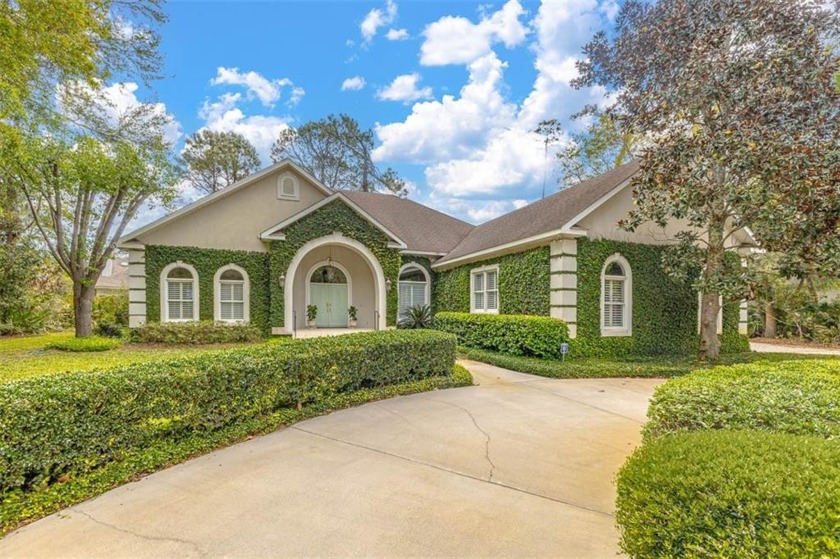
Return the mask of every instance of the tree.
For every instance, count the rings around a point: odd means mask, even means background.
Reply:
[[[587,106],[581,111],[571,116],[572,120],[584,123],[585,128],[581,131],[570,133],[568,144],[556,155],[560,163],[562,184],[567,187],[602,174],[632,160],[636,137],[630,132],[621,128],[612,115],[593,106]]]
[[[623,131],[645,139],[640,148],[641,169],[634,179],[635,209],[622,225],[630,230],[649,220],[663,226],[670,219],[684,220],[692,227],[680,235],[672,252],[685,258],[670,260],[669,271],[684,275],[692,265],[701,271],[694,284],[702,292],[700,355],[714,359],[721,348],[715,331],[720,297],[738,298],[744,289],[724,256],[736,231],[749,224],[765,249],[793,254],[801,261],[825,268],[840,267],[840,156],[838,152],[838,112],[840,97],[832,82],[838,67],[837,51],[830,48],[840,30],[838,11],[824,3],[787,0],[661,0],[653,5],[639,0],[626,0],[620,11],[613,36],[600,32],[584,48],[586,60],[578,64],[580,75],[574,86],[602,85],[615,94],[608,112],[616,118]]]
[[[42,240],[55,260],[73,282],[74,319],[76,336],[90,336],[92,329],[91,315],[94,287],[125,228],[143,204],[154,199],[165,202],[171,201],[178,176],[170,159],[170,146],[164,143],[162,132],[142,143],[122,139],[106,141],[87,135],[73,135],[67,138],[44,136],[34,137],[29,140],[25,150],[26,157],[16,163],[14,180],[23,193]],[[153,124],[146,120],[146,126],[153,129]]]
[[[277,162],[287,157],[302,167],[329,188],[366,191],[367,192],[382,190],[400,195],[406,195],[405,183],[392,168],[381,170],[373,162],[370,154],[374,147],[372,130],[362,130],[356,120],[345,114],[327,116],[321,120],[307,123],[296,129],[290,128],[283,130],[272,148],[272,160]]]
[[[204,192],[210,194],[244,178],[260,168],[260,160],[255,147],[242,135],[235,132],[217,132],[209,130],[203,130],[195,133],[186,140],[185,149],[182,156],[188,167],[188,178],[193,185]]]

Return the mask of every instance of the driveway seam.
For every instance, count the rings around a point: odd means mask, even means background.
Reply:
[[[476,481],[489,484],[570,507],[608,517],[614,519],[614,514],[609,512],[538,493],[493,480],[489,480],[419,460],[362,444],[332,436],[307,430],[296,425],[288,428],[317,437],[333,441],[398,459]]]

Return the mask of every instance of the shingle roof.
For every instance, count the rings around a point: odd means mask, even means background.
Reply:
[[[475,226],[410,200],[386,194],[351,191],[339,191],[346,197],[405,242],[409,251],[427,252],[445,254],[458,244]]]
[[[118,257],[111,260],[110,266],[106,266],[106,268],[100,276],[95,285],[96,289],[128,289],[128,262],[127,258],[122,258]]]
[[[633,161],[606,173],[563,190],[546,198],[494,219],[476,227],[444,257],[436,263],[444,263],[477,252],[525,239],[562,228],[572,219],[634,174],[638,169],[638,163]]]

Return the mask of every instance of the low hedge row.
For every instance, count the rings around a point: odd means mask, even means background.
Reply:
[[[193,356],[60,376],[47,375],[6,383],[0,395],[0,495],[36,490],[118,460],[126,453],[165,441],[175,441],[201,433],[208,433],[285,408],[299,408],[334,394],[451,374],[455,358],[456,345],[454,336],[435,331],[389,331],[295,341],[286,344],[208,352]]]
[[[621,546],[632,558],[654,558],[812,558],[840,556],[840,444],[817,437],[753,431],[703,431],[666,436],[647,442],[631,456],[618,475],[617,521],[621,527]]]
[[[250,324],[232,324],[218,323],[211,321],[194,321],[196,322],[160,323],[150,323],[130,330],[130,340],[134,343],[163,344],[190,344],[194,345],[255,342],[262,339],[264,333],[257,327]]]
[[[53,342],[46,345],[46,349],[52,349],[70,352],[96,352],[112,350],[122,345],[122,342],[118,339],[96,336],[88,336],[90,337],[71,338]]]
[[[568,327],[564,322],[548,317],[521,315],[501,315],[440,312],[434,316],[433,328],[457,335],[459,345],[520,356],[530,356],[548,358],[560,357],[560,344],[569,341]]]
[[[694,373],[665,383],[656,390],[648,411],[649,420],[644,429],[646,438],[681,431],[712,429],[752,429],[818,435],[827,438],[840,438],[840,360],[802,360],[785,362],[724,366]]]

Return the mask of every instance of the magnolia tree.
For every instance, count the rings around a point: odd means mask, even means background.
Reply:
[[[838,154],[840,94],[833,85],[838,66],[837,41],[840,30],[839,4],[804,0],[661,0],[655,3],[627,0],[619,11],[614,34],[599,33],[583,48],[587,59],[579,63],[578,87],[600,85],[613,93],[609,110],[626,134],[639,138],[640,171],[634,179],[635,207],[623,226],[632,230],[646,221],[663,225],[673,218],[687,221],[692,227],[678,237],[665,265],[672,274],[692,277],[702,295],[700,355],[715,358],[721,349],[715,327],[721,299],[742,296],[744,283],[738,281],[739,266],[728,266],[725,251],[733,248],[730,236],[749,225],[764,248],[785,253],[803,267],[840,270],[840,158]]]

